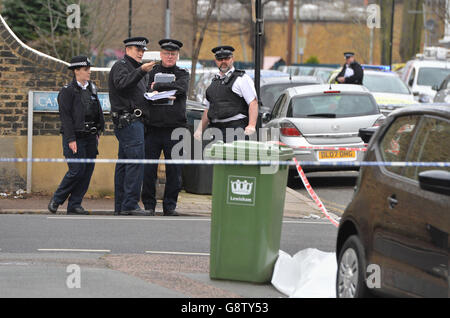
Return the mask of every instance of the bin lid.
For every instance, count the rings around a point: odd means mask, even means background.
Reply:
[[[229,160],[270,161],[287,161],[292,159],[294,155],[292,148],[275,144],[266,143],[254,141],[239,140],[229,143],[223,143],[221,140],[213,144],[210,148],[206,149],[205,156],[212,159]]]

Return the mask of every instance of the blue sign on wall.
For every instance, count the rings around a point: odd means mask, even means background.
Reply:
[[[32,91],[32,100],[31,100],[33,107],[33,112],[58,112],[58,106],[57,97],[59,92],[50,92],[36,91]],[[111,107],[110,106],[109,97],[109,93],[98,93],[98,95],[101,105],[103,112],[110,112]]]

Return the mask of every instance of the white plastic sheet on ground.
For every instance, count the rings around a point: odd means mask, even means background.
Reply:
[[[275,265],[271,283],[274,287],[282,293],[290,297],[297,298],[336,298],[335,285],[337,269],[337,265],[335,253],[328,253],[313,248],[309,248],[296,253],[293,257],[286,253],[280,250],[278,258]]]

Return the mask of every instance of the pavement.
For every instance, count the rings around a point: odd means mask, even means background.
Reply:
[[[49,214],[51,213],[46,209],[51,196],[36,194],[16,193],[8,194],[2,193],[0,196],[0,214]],[[284,211],[284,217],[290,218],[315,219],[324,219],[325,217],[320,210],[310,198],[286,186],[286,193]],[[211,212],[211,195],[204,195],[188,193],[183,190],[179,195],[177,211],[181,216],[210,216]],[[94,198],[88,196],[83,199],[83,207],[93,215],[112,215],[114,212],[114,200],[112,197]],[[67,202],[58,208],[57,214],[66,214]],[[156,215],[162,215],[162,204],[159,199],[156,208]]]

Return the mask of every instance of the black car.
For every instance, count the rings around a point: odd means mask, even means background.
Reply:
[[[340,221],[336,249],[338,268],[336,283],[336,297],[361,297],[373,295],[382,295],[406,297],[450,297],[449,280],[450,186],[450,169],[447,165],[450,161],[450,106],[427,105],[408,107],[392,112],[371,138],[364,161],[381,163],[379,165],[361,167],[353,199],[346,209]],[[440,162],[439,166],[396,164],[391,162],[421,163]]]

